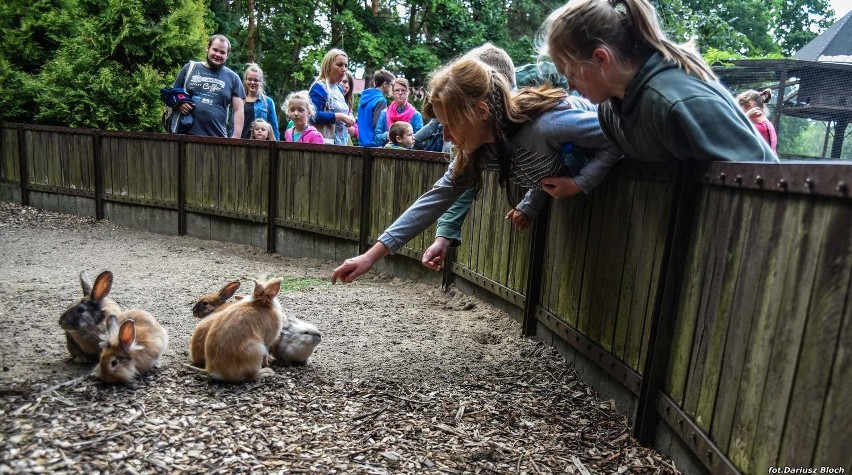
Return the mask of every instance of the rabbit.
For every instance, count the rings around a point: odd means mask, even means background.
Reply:
[[[279,339],[275,342],[270,350],[274,360],[284,365],[305,366],[314,350],[321,340],[321,334],[315,325],[293,317],[286,317]]]
[[[210,316],[212,323],[205,342],[206,370],[211,379],[233,383],[256,380],[276,373],[270,368],[262,366],[269,358],[269,347],[279,338],[284,322],[282,308],[276,297],[280,291],[281,279],[277,278],[265,284],[254,281],[254,289],[252,295],[232,304]]]
[[[197,318],[202,319],[217,310],[222,306],[229,303],[228,300],[232,298],[240,286],[239,280],[227,283],[218,293],[212,293],[202,296],[194,305],[192,309],[193,316]]]
[[[164,327],[149,313],[141,310],[130,310],[118,316],[110,315],[107,319],[107,330],[102,341],[102,351],[99,365],[95,369],[94,374],[109,383],[130,383],[139,375],[160,366],[160,357],[166,350],[168,346],[168,335]]]
[[[217,293],[213,293],[202,296],[195,304],[192,309],[193,315],[201,320],[196,326],[191,337],[190,348],[190,360],[193,365],[203,367],[205,362],[205,341],[210,328],[213,322],[213,318],[204,318],[222,308],[226,308],[235,302],[227,302],[238,289],[240,285],[240,281],[234,281],[227,284]]]
[[[321,335],[316,326],[297,318],[285,316],[283,328],[279,339],[275,341],[270,349],[272,359],[284,365],[305,366],[314,349],[321,342]],[[227,302],[232,297],[239,301],[243,296],[233,296],[239,286],[239,282],[229,282],[217,293],[208,294],[200,298],[193,307],[193,316],[203,319],[221,308],[236,302]],[[193,333],[190,350],[191,363],[196,366],[204,366],[204,341],[212,321],[208,319],[198,323]]]
[[[87,363],[97,361],[101,352],[100,344],[101,336],[106,330],[104,319],[106,315],[117,315],[121,313],[121,309],[113,299],[106,297],[112,284],[113,276],[111,272],[106,271],[99,274],[93,286],[87,271],[83,270],[79,275],[83,295],[83,299],[68,308],[60,317],[59,324],[66,334],[66,347],[76,363]]]

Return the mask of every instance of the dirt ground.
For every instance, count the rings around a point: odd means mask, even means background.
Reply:
[[[373,272],[351,285],[330,285],[328,278],[337,262],[287,258],[247,246],[149,233],[91,219],[57,214],[0,202],[0,367],[0,472],[148,472],[412,473],[676,473],[672,464],[653,450],[635,445],[624,417],[595,396],[558,354],[534,340],[521,338],[519,325],[499,310],[458,292],[441,293],[438,288]],[[317,324],[324,337],[307,368],[277,368],[274,376],[255,383],[234,386],[209,383],[205,376],[187,368],[189,338],[196,322],[190,310],[197,297],[238,279],[247,290],[253,278],[285,277],[285,286],[279,299],[286,313]],[[108,386],[87,375],[92,367],[71,362],[57,318],[82,296],[77,274],[85,268],[93,276],[110,269],[115,275],[111,296],[124,308],[148,310],[165,326],[171,336],[163,367],[142,377],[133,387]]]

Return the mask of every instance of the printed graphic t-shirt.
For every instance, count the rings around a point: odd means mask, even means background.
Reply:
[[[188,130],[188,134],[193,135],[219,137],[227,137],[226,123],[228,115],[228,109],[234,96],[245,99],[245,93],[242,82],[236,73],[224,66],[215,71],[206,67],[201,63],[196,63],[190,76],[186,82],[186,89],[193,99],[195,105],[192,113],[194,121],[192,127]],[[175,81],[173,87],[182,87],[190,64],[184,66]],[[244,124],[244,128],[250,125]]]

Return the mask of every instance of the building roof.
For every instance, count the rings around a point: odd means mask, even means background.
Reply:
[[[826,62],[835,62],[852,63],[852,10],[836,22],[824,32],[800,49],[793,57],[798,60]]]

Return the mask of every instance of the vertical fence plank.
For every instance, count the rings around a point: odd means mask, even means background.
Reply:
[[[714,190],[713,194],[719,210],[716,221],[711,228],[711,234],[715,237],[711,244],[712,252],[709,257],[707,272],[701,279],[703,283],[702,298],[694,336],[692,357],[686,390],[684,397],[683,408],[688,415],[695,417],[703,388],[702,384],[707,366],[707,355],[711,348],[713,337],[713,330],[716,326],[716,318],[718,314],[719,299],[723,286],[723,281],[727,259],[726,251],[733,229],[730,221],[733,210],[735,194],[729,190]],[[702,428],[704,421],[696,421]]]
[[[783,233],[782,240],[790,239],[789,254],[780,257],[785,264],[780,270],[783,277],[772,289],[772,298],[778,301],[777,314],[771,317],[779,320],[773,339],[767,379],[769,383],[763,388],[759,419],[756,425],[758,429],[752,447],[753,473],[767,473],[769,467],[778,465],[780,448],[784,433],[784,424],[795,380],[795,370],[806,322],[807,311],[817,267],[819,249],[818,245],[823,231],[818,228],[818,220],[806,200],[792,199],[784,219],[788,226]]]
[[[745,206],[745,199],[744,193],[735,193],[733,208],[728,226],[734,231],[729,238],[724,257],[724,270],[718,283],[718,302],[711,338],[707,350],[701,392],[699,396],[695,419],[698,426],[709,434],[716,401],[720,376],[720,370],[726,350],[727,338],[731,321],[731,309],[740,268],[739,261],[747,234],[742,225],[751,218],[751,210]]]
[[[641,374],[642,378],[634,428],[634,432],[641,443],[652,444],[655,438],[659,416],[656,411],[656,402],[661,389],[668,363],[667,359],[671,349],[671,332],[673,323],[676,317],[676,310],[687,251],[691,241],[692,224],[695,211],[696,195],[696,187],[693,181],[694,163],[689,162],[679,165],[674,185],[670,190],[668,183],[663,188],[662,199],[669,204],[659,208],[669,212],[661,213],[660,222],[656,229],[660,230],[657,247],[662,247],[663,251],[658,261],[659,277],[654,293],[652,309],[650,313],[650,328],[647,332],[646,357]]]
[[[276,252],[276,232],[275,219],[278,214],[277,205],[278,207],[278,191],[279,165],[278,150],[274,142],[270,142],[268,153],[269,154],[268,163],[268,203],[266,212],[267,220],[267,228],[266,245],[268,254]]]
[[[846,291],[846,299],[842,327],[839,333],[836,352],[834,360],[830,386],[825,401],[820,428],[820,432],[812,466],[821,467],[850,467],[852,463],[852,454],[849,449],[849,442],[852,438],[852,371],[852,281]]]
[[[729,314],[724,347],[722,351],[720,363],[717,367],[718,379],[716,395],[713,396],[712,411],[709,434],[716,444],[726,452],[729,447],[738,392],[746,360],[746,355],[755,314],[756,303],[761,292],[760,286],[766,270],[767,254],[766,243],[771,236],[772,226],[765,218],[763,206],[766,201],[754,193],[743,192],[743,213],[738,225],[740,231],[739,246],[731,254],[736,276],[730,277],[729,304],[726,310]]]
[[[25,131],[22,125],[19,125],[18,130],[18,151],[20,183],[21,205],[24,206],[29,206],[30,202],[29,197],[29,173],[27,156],[28,154],[28,149],[26,145],[26,140]]]
[[[813,287],[807,309],[807,322],[805,326],[785,427],[779,462],[786,466],[811,466],[832,370],[830,362],[838,351],[837,344],[847,292],[852,271],[852,213],[846,206],[816,206],[818,228],[824,232],[816,241],[820,251],[817,258]]]
[[[751,450],[757,427],[762,390],[765,386],[773,336],[777,322],[776,318],[778,301],[774,297],[772,290],[782,278],[780,268],[784,263],[780,260],[790,254],[790,240],[782,238],[786,200],[764,196],[756,232],[746,254],[755,253],[748,261],[755,263],[766,262],[762,265],[753,265],[745,270],[750,274],[755,274],[757,282],[743,281],[754,288],[743,288],[744,295],[751,291],[755,294],[754,320],[746,337],[746,356],[736,393],[737,399],[733,402],[726,401],[726,394],[720,393],[720,406],[730,404],[735,408],[730,438],[726,451],[731,461],[745,473],[752,472]]]
[[[100,131],[95,131],[92,136],[93,144],[93,164],[92,173],[94,177],[95,205],[95,216],[98,221],[104,219],[103,198],[104,193],[103,188],[103,176],[102,141]]]

